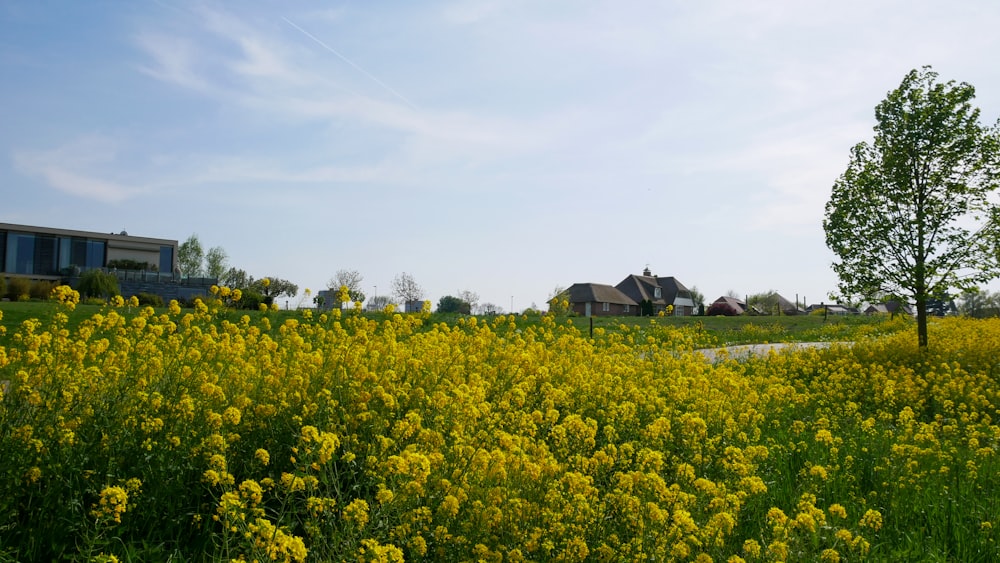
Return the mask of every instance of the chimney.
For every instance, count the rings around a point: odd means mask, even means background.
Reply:
[[[643,271],[643,275],[647,277],[649,277],[652,275],[648,265],[647,265]]]

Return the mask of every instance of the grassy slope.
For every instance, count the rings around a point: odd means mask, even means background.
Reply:
[[[559,319],[559,323],[571,323],[583,334],[588,334],[591,328],[612,331],[642,329],[653,323],[660,326],[681,327],[691,327],[706,336],[703,340],[725,345],[779,342],[831,341],[849,339],[858,327],[878,322],[878,317],[857,316],[824,318],[816,315],[794,316],[745,316],[733,317],[711,316],[675,317],[564,317]],[[0,302],[0,326],[6,327],[9,335],[26,320],[35,318],[46,321],[57,308],[54,302]],[[96,305],[80,304],[70,316],[69,325],[71,330],[84,319],[104,309]],[[443,315],[433,314],[430,321],[452,324],[460,317],[456,315]],[[518,323],[526,326],[539,323],[539,316],[520,317]],[[279,311],[272,314],[280,318],[297,316],[302,313],[294,311]],[[245,314],[256,316],[257,312],[233,311],[235,317]],[[384,317],[380,314],[369,315],[376,319]]]

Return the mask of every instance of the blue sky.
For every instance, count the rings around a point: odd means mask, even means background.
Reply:
[[[850,146],[871,138],[875,107],[910,69],[931,64],[942,79],[974,84],[985,124],[1000,116],[1000,75],[994,62],[1000,50],[1000,3],[989,1],[605,1],[249,2],[4,0],[0,5],[0,221],[183,240],[196,233],[205,247],[222,246],[233,264],[257,277],[279,276],[316,292],[341,268],[361,272],[366,293],[386,294],[394,275],[410,273],[432,301],[466,289],[507,310],[543,305],[554,289],[578,282],[615,283],[645,268],[698,288],[709,301],[731,290],[741,294],[772,290],[817,303],[837,288],[821,222],[832,184],[846,167]]]

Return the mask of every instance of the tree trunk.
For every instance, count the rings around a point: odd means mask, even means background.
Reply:
[[[916,296],[916,311],[917,321],[918,343],[920,350],[926,349],[928,344],[927,309],[927,298],[925,294],[921,293]]]

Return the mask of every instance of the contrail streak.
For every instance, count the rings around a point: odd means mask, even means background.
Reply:
[[[316,37],[287,18],[282,16],[284,21],[318,44],[322,47],[335,55],[343,61],[362,73],[399,99],[412,109],[417,109],[416,106],[400,93],[392,88],[334,49]]]

